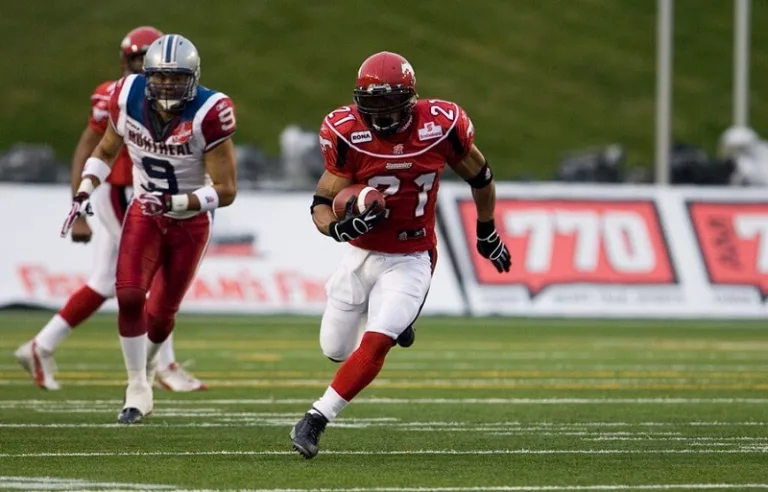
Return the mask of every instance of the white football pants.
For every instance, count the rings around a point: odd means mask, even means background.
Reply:
[[[415,322],[425,301],[432,277],[432,258],[428,252],[408,254],[387,254],[351,247],[339,267],[326,284],[327,303],[320,328],[320,344],[325,356],[335,361],[343,361],[353,352],[359,343],[358,326],[367,313],[365,331],[381,333],[395,339]]]
[[[94,261],[92,273],[86,285],[107,299],[115,296],[116,271],[117,257],[123,218],[130,200],[131,190],[127,188],[114,187],[109,183],[103,183],[94,192],[90,199],[95,215],[102,227],[94,236]],[[125,195],[121,196],[120,190],[124,190]]]

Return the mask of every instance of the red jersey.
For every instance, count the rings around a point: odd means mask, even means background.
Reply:
[[[91,113],[88,124],[91,129],[100,135],[105,133],[109,124],[109,104],[110,98],[114,90],[116,82],[104,82],[96,88],[91,96]],[[132,185],[132,162],[128,154],[126,146],[123,146],[112,167],[112,171],[106,180],[113,185],[126,187]]]
[[[329,114],[323,122],[319,134],[326,170],[336,175],[379,189],[386,197],[387,215],[368,233],[353,241],[353,245],[364,249],[388,253],[409,253],[432,250],[436,247],[435,224],[435,210],[439,179],[446,163],[452,165],[462,160],[468,153],[474,142],[474,130],[470,119],[461,107],[451,102],[431,99],[418,101],[413,109],[411,121],[406,129],[390,138],[378,138],[362,120],[355,105],[340,107]]]

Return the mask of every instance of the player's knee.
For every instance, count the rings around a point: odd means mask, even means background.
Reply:
[[[126,314],[141,315],[143,312],[146,299],[146,293],[143,289],[135,287],[124,287],[117,289],[117,297],[118,307],[121,312]]]
[[[339,363],[344,361],[347,359],[354,349],[354,344],[340,337],[332,330],[323,330],[321,327],[320,338],[320,345],[324,355],[334,362]]]
[[[174,322],[174,315],[171,313],[166,313],[158,314],[148,313],[147,320],[148,336],[149,340],[156,344],[163,343],[168,337],[173,330]]]
[[[346,360],[356,347],[358,328],[361,316],[355,307],[329,299],[327,306],[322,318],[320,333],[320,346],[325,356],[335,362],[342,362]]]

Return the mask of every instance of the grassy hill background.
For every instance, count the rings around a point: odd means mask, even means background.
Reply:
[[[1,1],[0,33],[3,73],[0,84],[0,150],[18,142],[48,142],[67,161],[87,118],[90,92],[101,81],[119,77],[118,47],[124,33],[136,25],[151,24],[167,32],[180,32],[194,41],[202,53],[202,83],[230,94],[239,108],[238,143],[255,142],[277,154],[277,136],[287,124],[298,123],[314,130],[326,112],[350,100],[356,70],[367,54],[386,49],[403,53],[417,69],[420,96],[457,100],[471,114],[478,132],[478,141],[501,177],[511,178],[522,172],[541,178],[550,177],[559,158],[568,150],[614,142],[626,144],[632,165],[649,165],[653,154],[655,29],[655,0],[479,0],[474,2],[430,0],[390,0],[383,2],[312,0],[231,0],[172,2],[167,0],[28,2]],[[731,0],[676,0],[674,138],[714,150],[718,136],[731,122],[732,27],[733,8]],[[763,110],[768,94],[762,81],[768,76],[768,31],[758,28],[768,22],[768,1],[753,1],[752,76],[752,124],[759,131],[767,129],[768,117]]]

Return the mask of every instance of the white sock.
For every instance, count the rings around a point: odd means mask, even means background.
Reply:
[[[37,335],[35,338],[36,344],[42,349],[52,353],[73,330],[65,320],[60,315],[55,314]]]
[[[128,382],[129,386],[147,386],[147,378],[146,371],[148,348],[148,340],[146,334],[135,337],[119,337],[122,349],[125,364],[128,375]]]
[[[172,338],[172,334],[170,334],[164,343],[160,347],[158,355],[158,370],[166,370],[171,364],[175,362],[175,356],[173,348]]]
[[[341,411],[347,406],[348,402],[341,397],[330,385],[323,396],[314,403],[310,413],[320,413],[330,422],[334,420]]]

